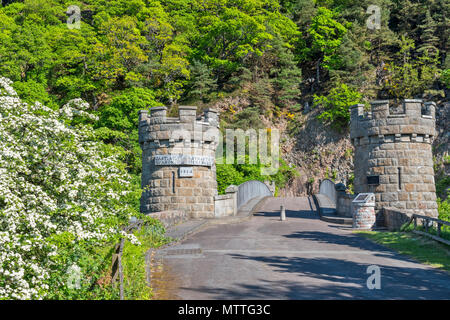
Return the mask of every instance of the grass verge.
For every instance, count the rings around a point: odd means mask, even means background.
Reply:
[[[377,243],[392,249],[400,253],[408,256],[418,261],[450,272],[450,248],[433,240],[421,236],[406,232],[359,231],[357,233]]]
[[[125,300],[148,300],[153,297],[152,288],[148,286],[146,275],[146,266],[145,255],[148,250],[152,248],[157,248],[165,244],[171,240],[169,238],[164,236],[165,230],[161,223],[153,218],[151,223],[134,232],[135,235],[141,244],[137,245],[133,244],[129,241],[125,241],[122,258],[124,274],[124,296]]]

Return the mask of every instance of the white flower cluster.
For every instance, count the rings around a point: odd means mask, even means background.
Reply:
[[[126,202],[123,197],[127,194],[127,183],[130,179],[118,157],[106,153],[104,143],[92,141],[93,133],[91,127],[79,125],[75,127],[67,125],[75,114],[92,118],[87,111],[87,103],[79,99],[71,101],[59,111],[52,110],[39,103],[32,105],[22,102],[12,87],[12,82],[8,79],[0,77],[0,299],[42,299],[52,290],[52,286],[64,286],[63,282],[50,281],[53,271],[61,269],[55,262],[60,252],[58,236],[70,235],[71,243],[86,241],[100,245],[120,235],[120,225],[136,213]],[[131,234],[126,236],[132,241],[136,241]]]

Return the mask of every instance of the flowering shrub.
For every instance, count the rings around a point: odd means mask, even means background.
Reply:
[[[64,298],[70,276],[67,271],[76,269],[82,273],[82,286],[89,285],[89,275],[85,274],[89,261],[86,257],[100,247],[117,240],[122,234],[136,244],[134,236],[122,233],[121,228],[132,216],[138,215],[135,204],[140,192],[130,185],[130,178],[122,161],[124,150],[94,140],[95,134],[89,122],[96,119],[88,111],[88,104],[80,99],[72,100],[57,111],[51,109],[37,102],[33,105],[23,102],[15,92],[9,79],[0,77],[0,299],[27,299]]]

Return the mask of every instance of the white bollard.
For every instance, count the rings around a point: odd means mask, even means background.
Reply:
[[[284,221],[286,220],[286,216],[285,209],[284,205],[281,205],[280,210],[280,221]]]

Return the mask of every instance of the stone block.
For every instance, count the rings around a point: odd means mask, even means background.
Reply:
[[[389,203],[389,206],[392,207],[399,209],[406,209],[406,203],[401,201],[394,201]]]
[[[398,196],[397,193],[393,192],[386,192],[381,194],[381,200],[384,201],[389,202],[393,201],[397,201],[398,200]]]
[[[380,174],[378,175],[384,174],[384,167],[376,167],[372,168],[373,175],[374,174]]]
[[[415,202],[410,201],[406,202],[406,209],[417,209],[418,207],[416,202]]]
[[[387,193],[388,192],[397,192],[398,190],[398,184],[387,184],[385,189]]]
[[[393,143],[384,143],[379,147],[383,150],[393,150],[395,147]],[[385,139],[386,141],[386,136]]]
[[[407,192],[398,192],[397,197],[399,201],[408,201],[409,199],[409,193]]]
[[[380,166],[391,166],[392,162],[391,158],[380,158],[382,159],[377,159],[377,165]]]

